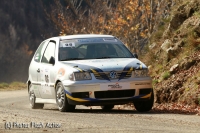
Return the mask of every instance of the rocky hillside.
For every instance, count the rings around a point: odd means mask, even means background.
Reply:
[[[149,52],[143,59],[149,66],[149,72],[153,78],[154,89],[156,94],[156,103],[178,103],[197,106],[200,105],[200,0],[192,0],[190,1],[186,0],[175,5],[167,18],[163,19],[159,26],[157,31],[152,35],[151,42],[148,48]]]

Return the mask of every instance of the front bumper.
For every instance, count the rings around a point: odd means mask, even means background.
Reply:
[[[85,98],[83,99],[79,98],[75,98],[68,95],[66,95],[68,99],[68,103],[74,105],[78,105],[95,106],[106,105],[115,104],[113,105],[124,104],[129,103],[135,101],[146,101],[150,99],[151,95],[152,92],[146,95],[136,96],[135,96],[128,98],[120,98],[110,99],[112,98],[108,99],[99,99]]]
[[[152,87],[151,80],[147,79],[145,80],[125,81],[117,82],[117,81],[98,83],[87,83],[83,84],[79,83],[67,84],[63,83],[64,85],[66,96],[68,100],[69,104],[78,105],[96,105],[117,104],[123,104],[135,101],[141,101],[150,99],[151,95],[152,91],[153,93]]]

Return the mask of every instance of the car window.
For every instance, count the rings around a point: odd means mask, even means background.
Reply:
[[[115,49],[116,53],[119,57],[127,57],[132,56],[130,52],[128,52],[126,47],[123,45],[113,45],[114,49]],[[124,52],[125,51],[127,52]]]
[[[104,58],[131,58],[133,57],[131,53],[124,45],[118,44],[108,44],[105,43],[101,44],[83,44],[86,46],[85,55],[87,55],[83,58],[89,59]]]
[[[61,40],[59,46],[59,60],[62,61],[73,60],[92,59],[112,58],[132,58],[134,57],[132,54],[125,45],[116,39],[112,38],[87,38],[85,39],[64,40]]]
[[[55,58],[55,43],[53,42],[49,42],[49,44],[48,44],[46,49],[42,58],[42,61],[41,62],[45,63],[49,63],[49,62],[52,56],[53,57]]]
[[[39,62],[40,62],[41,56],[42,58],[42,52],[43,54],[42,49],[44,48],[44,44],[48,41],[45,41],[41,43],[38,48],[36,52],[35,53],[34,57],[34,61]],[[44,51],[44,50],[43,49],[43,51]]]
[[[77,57],[81,58],[84,58],[86,55],[87,46],[85,45],[83,45],[77,48],[77,49],[79,52],[79,56]],[[80,54],[81,53],[83,54]]]

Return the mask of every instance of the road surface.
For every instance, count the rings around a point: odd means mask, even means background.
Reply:
[[[192,115],[181,114],[165,113],[160,113],[153,110],[147,113],[140,113],[130,107],[118,110],[119,106],[115,106],[114,110],[108,112],[104,112],[98,107],[93,107],[77,106],[75,112],[71,113],[67,112],[59,112],[56,105],[52,104],[45,104],[44,109],[32,109],[29,107],[28,96],[27,90],[19,90],[17,91],[0,91],[0,133],[9,132],[48,132],[74,132],[97,133],[115,133],[127,132],[134,133],[132,132],[141,133],[162,133],[174,132],[181,133],[179,132],[188,133],[195,133],[200,132],[200,116]]]

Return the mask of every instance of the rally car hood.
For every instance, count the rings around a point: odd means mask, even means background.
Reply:
[[[63,64],[70,66],[74,68],[79,71],[89,71],[93,70],[101,72],[110,71],[114,70],[117,71],[127,71],[131,69],[135,70],[142,69],[147,69],[146,65],[139,60],[135,58],[114,58],[112,59],[98,59],[82,60],[68,61],[64,61]]]

